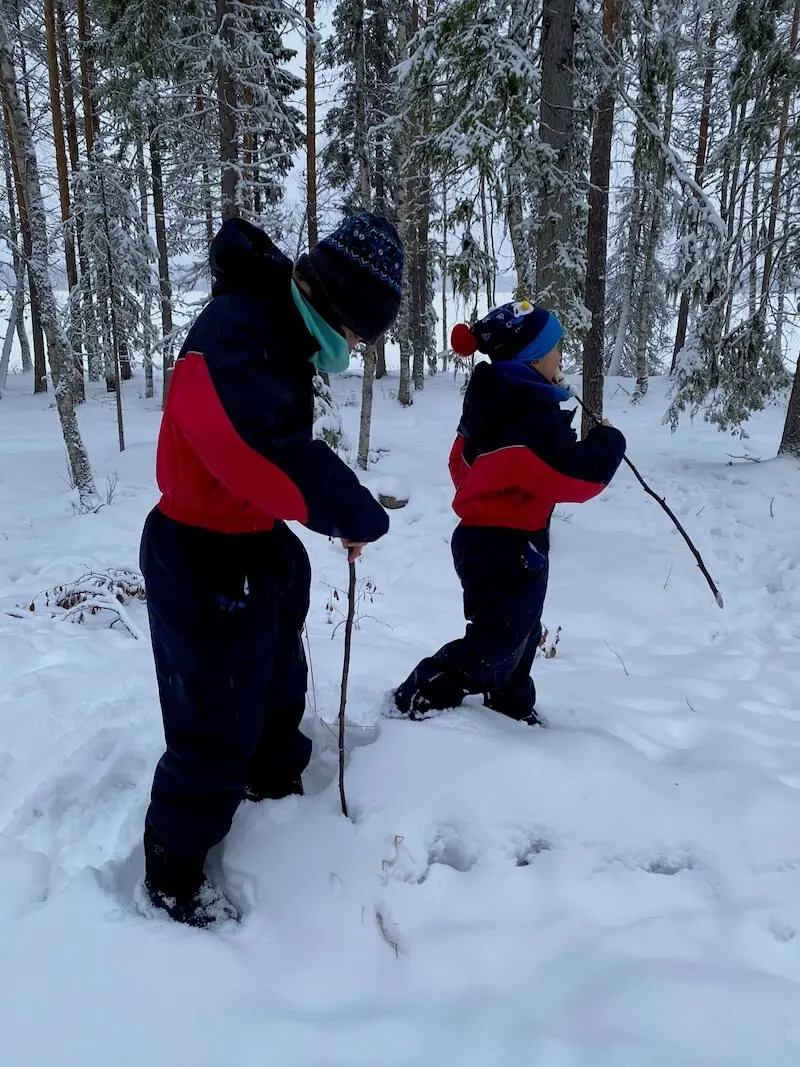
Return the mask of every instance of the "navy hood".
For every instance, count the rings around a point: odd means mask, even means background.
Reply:
[[[292,260],[281,251],[263,230],[242,218],[232,218],[225,221],[212,241],[209,252],[209,262],[212,278],[212,292],[215,297],[223,292],[240,291],[264,291],[280,277],[285,277],[287,287],[294,269]]]

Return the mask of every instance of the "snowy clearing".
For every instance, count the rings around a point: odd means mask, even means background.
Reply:
[[[156,403],[139,399],[140,379],[126,386],[127,452],[116,453],[112,398],[95,390],[80,417],[99,483],[116,484],[112,502],[95,514],[74,513],[55,411],[17,375],[0,405],[0,931],[0,1029],[6,1062],[19,1067],[226,1067],[273,1063],[288,1067],[796,1067],[800,1059],[800,482],[794,460],[774,460],[784,412],[775,408],[754,419],[746,443],[688,423],[673,438],[662,424],[666,384],[657,380],[638,409],[612,380],[607,413],[627,434],[631,457],[687,524],[726,600],[721,613],[678,535],[625,469],[598,502],[560,509],[553,525],[552,578],[544,621],[552,636],[562,627],[557,656],[535,666],[545,731],[502,720],[473,701],[421,724],[382,718],[388,694],[419,658],[462,630],[460,591],[450,562],[451,494],[446,462],[462,399],[450,375],[429,381],[409,411],[395,404],[393,378],[376,383],[372,447],[386,450],[368,478],[375,490],[399,486],[411,501],[392,515],[392,533],[366,553],[359,574],[377,587],[360,601],[349,702],[354,728],[346,779],[353,823],[339,815],[334,737],[309,708],[317,751],[307,777],[308,796],[242,807],[216,865],[247,918],[234,930],[208,934],[141,917],[135,907],[143,814],[162,737],[149,644],[103,612],[76,626],[38,606],[35,613],[15,611],[52,586],[111,569],[136,568],[140,525],[155,500],[154,449],[160,415]],[[348,570],[339,547],[302,532],[315,568],[310,633],[318,712],[330,723],[336,716],[343,639],[340,621]],[[136,631],[146,633],[145,606],[134,597],[123,610]],[[334,382],[340,403],[361,387],[358,379]],[[342,407],[347,433],[356,440],[358,407]]]

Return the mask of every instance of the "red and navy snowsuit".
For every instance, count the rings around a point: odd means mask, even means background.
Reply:
[[[488,706],[519,720],[533,713],[536,695],[530,671],[541,636],[541,616],[547,588],[549,561],[549,524],[556,503],[587,501],[601,492],[619,467],[625,450],[625,437],[614,427],[596,427],[580,443],[571,425],[572,415],[559,407],[567,395],[526,364],[518,362],[478,363],[466,392],[461,422],[450,456],[450,470],[456,491],[453,506],[461,521],[451,538],[455,567],[462,584],[467,625],[465,636],[444,646],[436,654],[422,661],[395,693],[395,702],[402,713],[457,706],[467,694],[483,693]]]
[[[290,288],[293,265],[262,232],[237,219],[225,224],[212,245],[213,297],[191,328],[173,372],[158,443],[157,478],[162,497],[144,525],[141,556],[167,750],[156,768],[148,819],[158,839],[176,855],[201,856],[225,836],[248,784],[266,795],[283,795],[307,766],[312,744],[298,729],[305,707],[306,665],[300,636],[309,605],[310,569],[305,549],[283,522],[294,519],[320,534],[362,542],[373,542],[388,532],[388,515],[345,464],[322,441],[312,440],[313,368],[308,359],[318,350],[293,303]]]

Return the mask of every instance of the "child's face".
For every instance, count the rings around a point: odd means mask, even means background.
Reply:
[[[562,347],[560,343],[534,365],[541,375],[551,382],[561,378]]]

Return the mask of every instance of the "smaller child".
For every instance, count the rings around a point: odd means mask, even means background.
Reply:
[[[448,464],[456,490],[453,507],[461,521],[451,538],[456,571],[463,587],[466,634],[421,662],[394,694],[397,710],[412,717],[459,705],[467,694],[483,694],[486,707],[532,726],[539,722],[535,710],[536,692],[530,673],[542,632],[541,619],[548,581],[549,525],[557,502],[583,503],[601,493],[621,464],[627,443],[621,433],[606,421],[580,442],[570,424],[574,414],[559,407],[570,395],[560,384],[562,326],[553,314],[524,300],[501,305],[471,327],[458,323],[451,336],[452,349],[466,357],[482,351],[491,361],[477,364],[466,392],[461,420]]]

